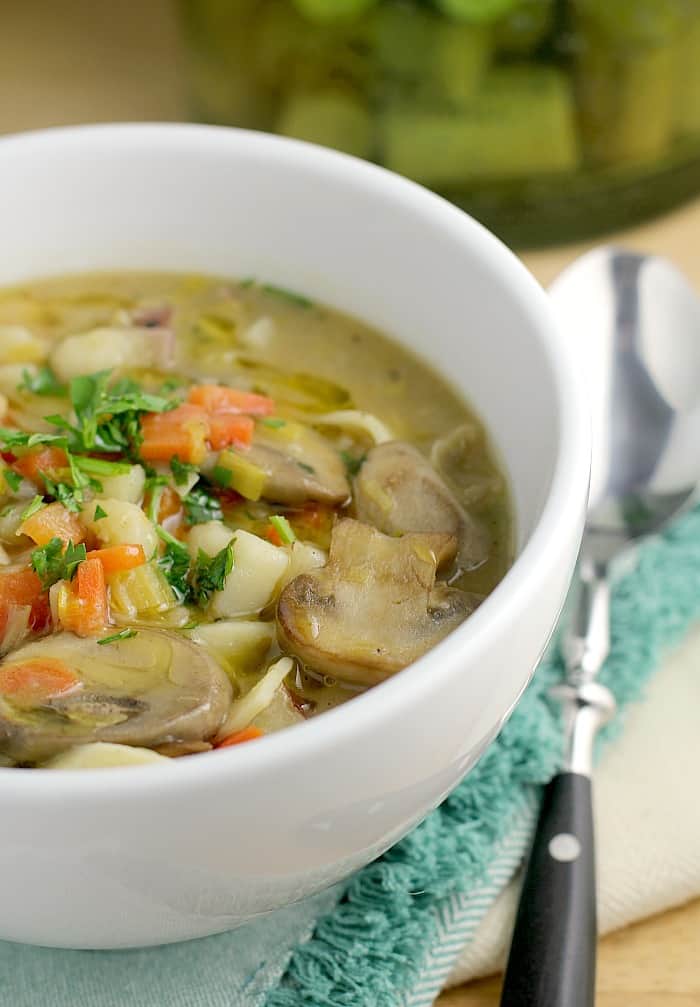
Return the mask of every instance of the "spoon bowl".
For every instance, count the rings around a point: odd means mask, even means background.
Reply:
[[[562,273],[550,287],[550,297],[564,337],[571,342],[589,391],[593,439],[591,483],[584,552],[597,562],[605,563],[629,542],[657,532],[694,499],[700,475],[700,301],[683,275],[664,259],[605,246],[583,256]]]

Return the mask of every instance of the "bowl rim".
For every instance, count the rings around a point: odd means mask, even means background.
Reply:
[[[402,708],[419,702],[422,694],[439,687],[453,671],[457,656],[477,658],[499,631],[500,614],[524,609],[531,594],[532,576],[547,555],[557,558],[585,507],[590,467],[590,428],[585,390],[557,328],[546,293],[512,251],[468,214],[424,187],[369,162],[316,145],[256,131],[188,123],[128,122],[56,127],[0,136],[0,173],[5,156],[29,156],[49,151],[86,149],[147,155],[152,151],[176,150],[184,145],[210,157],[253,155],[284,159],[299,168],[332,174],[344,184],[389,197],[433,226],[446,229],[471,247],[478,246],[479,254],[508,285],[522,309],[531,315],[552,372],[558,410],[559,436],[552,480],[539,517],[523,548],[501,582],[468,620],[413,665],[353,700],[297,727],[262,738],[261,743],[218,752],[207,759],[177,759],[168,764],[110,767],[107,787],[102,773],[92,770],[0,769],[0,790],[14,800],[63,802],[69,797],[96,801],[188,787],[267,775],[282,761],[316,756],[327,746],[377,727],[387,716],[399,719]],[[429,676],[423,673],[428,664],[434,665]]]

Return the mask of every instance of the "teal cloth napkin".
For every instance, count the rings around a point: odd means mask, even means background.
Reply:
[[[525,856],[536,815],[540,787],[555,773],[562,744],[556,707],[548,699],[549,686],[563,674],[557,650],[553,645],[507,724],[472,772],[439,807],[395,847],[340,886],[227,934],[164,948],[117,952],[79,952],[50,950],[0,942],[0,1004],[24,1007],[203,1007],[428,1007],[444,983],[458,954]],[[602,678],[613,689],[621,709],[640,697],[664,649],[676,643],[700,613],[700,507],[684,516],[664,535],[648,542],[618,567],[612,602],[612,648]],[[602,734],[601,745],[611,740],[625,722],[621,715]]]

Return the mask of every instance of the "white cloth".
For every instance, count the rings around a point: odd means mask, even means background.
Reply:
[[[644,700],[628,709],[623,733],[605,750],[594,779],[599,928],[602,934],[700,896],[700,800],[697,793],[700,774],[700,628],[696,628],[678,649],[668,655],[650,683]],[[486,916],[475,937],[464,950],[450,976],[448,986],[494,973],[503,966],[511,935],[519,885],[517,878],[499,897]]]

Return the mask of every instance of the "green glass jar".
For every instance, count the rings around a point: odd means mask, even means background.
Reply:
[[[589,236],[624,226],[670,207],[700,191],[700,0],[180,0],[186,36],[194,117],[204,121],[262,129],[323,144],[372,160],[429,186],[460,205],[513,245],[532,246]]]

